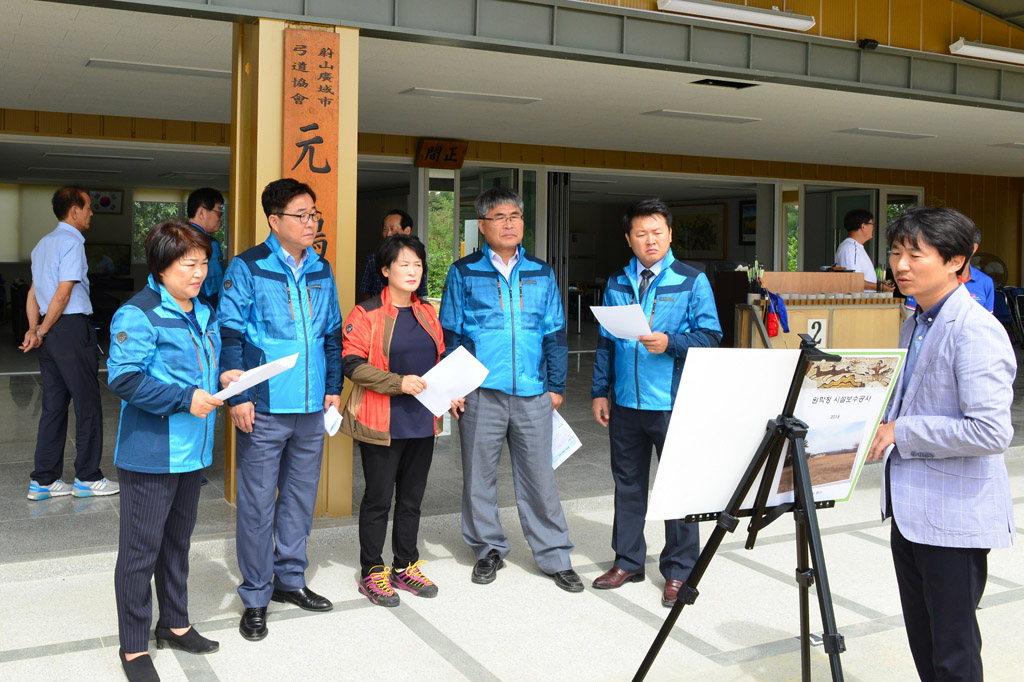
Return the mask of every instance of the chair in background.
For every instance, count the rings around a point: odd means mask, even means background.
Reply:
[[[1018,345],[1024,344],[1024,338],[1022,338],[1021,327],[1019,321],[1019,317],[1016,313],[1016,307],[1015,302],[1010,292],[1005,288],[1001,287],[997,287],[995,291],[993,314],[1003,325],[1007,329],[1011,342]]]

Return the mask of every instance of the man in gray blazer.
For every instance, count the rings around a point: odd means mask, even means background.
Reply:
[[[973,221],[951,209],[915,207],[900,215],[887,230],[891,249],[890,264],[901,292],[915,297],[918,309],[903,325],[899,344],[908,350],[907,361],[869,452],[869,461],[885,456],[882,492],[882,518],[892,516],[891,546],[909,644],[922,681],[982,681],[981,636],[975,613],[986,585],[988,549],[1011,545],[1015,531],[1012,502],[1004,455],[1013,433],[1010,414],[1017,360],[1004,329],[992,315],[976,304],[957,278],[973,252]]]

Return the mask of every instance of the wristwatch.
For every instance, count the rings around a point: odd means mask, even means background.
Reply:
[[[41,339],[45,338],[46,334],[41,331],[41,326],[38,326],[36,332],[37,337]]]

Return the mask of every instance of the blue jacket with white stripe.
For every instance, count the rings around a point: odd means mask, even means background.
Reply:
[[[722,333],[712,292],[706,275],[675,259],[670,249],[658,275],[652,280],[641,304],[653,332],[662,332],[668,335],[668,347],[664,353],[651,354],[640,342],[613,337],[602,327],[593,372],[592,398],[609,397],[619,406],[647,410],[668,411],[672,409],[687,351],[691,347],[716,347],[722,339]],[[605,291],[603,306],[633,305],[638,300],[637,260],[634,256],[627,267],[610,277]]]
[[[272,233],[266,241],[239,254],[229,263],[220,295],[219,312],[223,342],[221,364],[224,370],[235,369],[247,370],[295,353],[300,354],[294,367],[228,400],[232,406],[252,401],[257,412],[281,414],[306,414],[322,411],[325,395],[340,395],[343,381],[341,362],[341,318],[335,282],[330,264],[309,247],[298,279],[282,258],[280,243]]]
[[[119,468],[145,473],[184,473],[210,466],[216,415],[213,411],[204,420],[189,413],[193,393],[200,388],[212,394],[219,390],[217,360],[221,347],[216,313],[202,297],[192,299],[199,328],[195,327],[169,293],[150,276],[147,286],[116,311],[111,324],[111,345],[107,364],[109,388],[122,400],[114,463]]]
[[[453,263],[448,272],[440,312],[446,355],[462,344],[490,371],[481,387],[497,390],[510,395],[529,397],[551,392],[563,394],[565,386],[568,355],[565,320],[559,291],[552,268],[542,260],[526,255],[522,246],[518,246],[519,257],[508,279],[497,271],[491,261],[492,250],[485,244],[483,249]]]

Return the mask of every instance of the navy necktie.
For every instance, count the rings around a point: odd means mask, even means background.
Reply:
[[[641,303],[654,275],[654,274],[650,269],[646,269],[641,272],[642,280],[639,289],[639,298]]]

